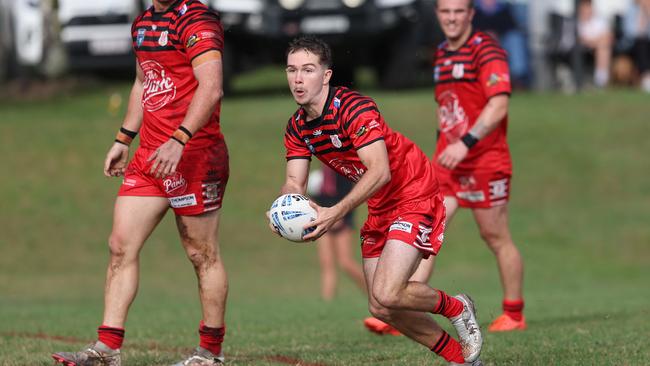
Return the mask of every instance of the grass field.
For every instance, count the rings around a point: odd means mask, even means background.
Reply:
[[[650,168],[649,137],[650,106],[647,95],[620,91],[576,96],[522,94],[512,98],[510,139],[515,165],[511,212],[511,230],[524,256],[526,309],[530,330],[511,334],[486,334],[482,359],[489,365],[650,365]],[[113,200],[120,182],[102,177],[101,168],[104,155],[120,122],[121,110],[114,115],[107,110],[108,96],[114,92],[126,98],[129,85],[117,84],[41,102],[0,103],[0,155],[3,163],[0,202],[0,365],[51,365],[50,352],[77,349],[93,339],[102,314],[102,293]],[[223,253],[230,278],[226,347],[229,365],[442,365],[440,358],[403,338],[374,337],[363,329],[362,320],[367,314],[364,297],[344,278],[336,301],[324,304],[319,298],[316,250],[311,244],[298,245],[281,240],[268,232],[263,213],[276,195],[283,179],[283,147],[281,141],[286,120],[295,107],[288,95],[227,98],[223,107],[223,126],[231,152],[231,177],[226,195],[221,232]],[[169,215],[143,249],[140,291],[130,313],[123,359],[126,365],[164,365],[176,360],[197,343],[196,327],[200,318],[194,274],[180,247],[172,221]],[[493,257],[480,241],[469,212],[461,212],[451,225],[431,284],[451,292],[468,291],[477,302],[480,323],[484,326],[500,312],[501,291]],[[371,91],[388,122],[431,154],[434,144],[432,91],[420,90],[396,93]]]

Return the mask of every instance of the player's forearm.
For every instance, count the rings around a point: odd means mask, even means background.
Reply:
[[[507,113],[508,107],[508,96],[500,95],[490,99],[485,107],[482,111],[473,127],[470,129],[469,133],[478,139],[480,139],[486,136],[494,130],[501,122]]]
[[[391,175],[389,167],[375,169],[369,169],[355,185],[351,191],[337,204],[335,206],[341,210],[341,217],[357,207],[362,203],[366,201],[391,180]]]
[[[280,191],[280,195],[282,195],[292,193],[300,194],[304,195],[306,191],[306,184],[302,185],[292,182],[286,182],[282,187]]]
[[[143,85],[141,80],[136,79],[131,90],[128,103],[127,110],[122,126],[126,129],[130,131],[138,132],[140,128],[142,123],[143,113],[142,105]]]
[[[204,126],[208,121],[223,96],[221,85],[215,81],[216,82],[206,82],[200,83],[196,90],[189,107],[186,115],[181,125],[187,129],[193,134]]]

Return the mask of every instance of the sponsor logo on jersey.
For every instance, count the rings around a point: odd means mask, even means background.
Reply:
[[[338,109],[339,107],[340,109],[340,99],[335,97],[333,100],[334,107]]]
[[[335,134],[336,135],[330,135],[330,138],[333,145],[337,148],[341,148],[342,147],[342,143],[340,139],[339,140],[339,136]]]
[[[368,129],[378,128],[380,126],[379,122],[377,122],[374,118],[368,125]]]
[[[314,147],[310,142],[310,139],[306,137],[305,136],[304,141],[307,147],[312,154],[315,154],[316,152],[315,148]]]
[[[166,46],[168,43],[168,31],[166,30],[162,32],[161,32],[160,36],[158,40],[158,44],[161,46]]]
[[[180,172],[175,172],[175,173],[164,178],[162,182],[166,192],[169,195],[177,195],[182,194],[186,191],[187,187],[187,183],[186,181]]]
[[[471,202],[480,202],[485,201],[485,196],[483,191],[460,191],[456,194],[458,198]]]
[[[510,78],[508,74],[503,74],[491,73],[486,83],[486,86],[491,87],[492,87],[502,82],[510,82]]]
[[[194,46],[201,39],[198,34],[194,34],[190,36],[186,43],[185,47],[188,49]]]
[[[187,195],[172,197],[169,198],[170,206],[174,208],[179,208],[198,205],[197,204],[196,195],[192,193]]]
[[[165,69],[158,63],[152,60],[148,60],[140,64],[145,76],[145,79],[143,85],[143,90],[142,105],[147,111],[152,112],[161,109],[175,98],[176,94],[176,87],[171,77],[168,77]]]
[[[394,221],[391,225],[389,229],[389,233],[391,231],[395,231],[395,230],[404,232],[408,233],[412,233],[413,224],[405,221]]]
[[[125,178],[122,184],[128,186],[136,186],[136,182],[137,183],[136,179],[130,178]]]
[[[452,76],[456,79],[461,79],[464,75],[464,64],[458,63],[453,66],[452,72]]]
[[[322,130],[318,129],[319,130],[315,130],[313,133],[313,136],[316,137],[321,136],[322,134]]]
[[[137,30],[137,34],[136,41],[137,47],[139,47],[143,44],[145,37],[146,29],[144,28],[140,28]]]
[[[454,141],[460,138],[465,133],[470,120],[460,103],[458,95],[451,91],[445,91],[439,97],[439,120],[440,130],[450,141]]]
[[[334,169],[354,182],[358,182],[366,171],[363,167],[357,167],[353,162],[336,158],[331,160],[327,163]]]

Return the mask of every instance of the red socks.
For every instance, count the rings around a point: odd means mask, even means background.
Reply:
[[[514,320],[517,321],[521,321],[523,316],[522,311],[523,313],[524,303],[523,299],[513,300],[506,300],[504,299],[502,304],[504,313]]]
[[[435,353],[444,358],[446,361],[460,364],[464,364],[465,362],[460,344],[453,338],[449,336],[449,334],[443,331],[442,335],[436,343],[431,349]]]
[[[97,330],[98,334],[98,340],[110,348],[114,350],[121,348],[124,338],[125,330],[122,328],[118,328],[110,327],[105,325],[101,325]]]
[[[221,348],[225,333],[225,326],[220,328],[213,328],[205,326],[204,321],[201,321],[199,329],[200,341],[200,347],[201,347],[209,351],[216,356],[221,353]]]
[[[449,296],[444,292],[440,290],[436,290],[439,294],[439,298],[438,302],[431,313],[443,315],[448,318],[452,318],[461,314],[463,310],[463,303],[457,299]]]

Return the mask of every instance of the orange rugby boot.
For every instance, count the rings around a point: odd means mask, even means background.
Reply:
[[[373,317],[369,317],[364,320],[364,326],[370,331],[377,334],[382,335],[387,335],[400,336],[401,334],[399,331],[390,325],[376,318]]]
[[[512,319],[509,315],[503,314],[498,317],[489,325],[488,330],[490,332],[503,332],[519,330],[525,330],[527,327],[526,321],[524,316],[521,317],[523,318],[519,321]]]

